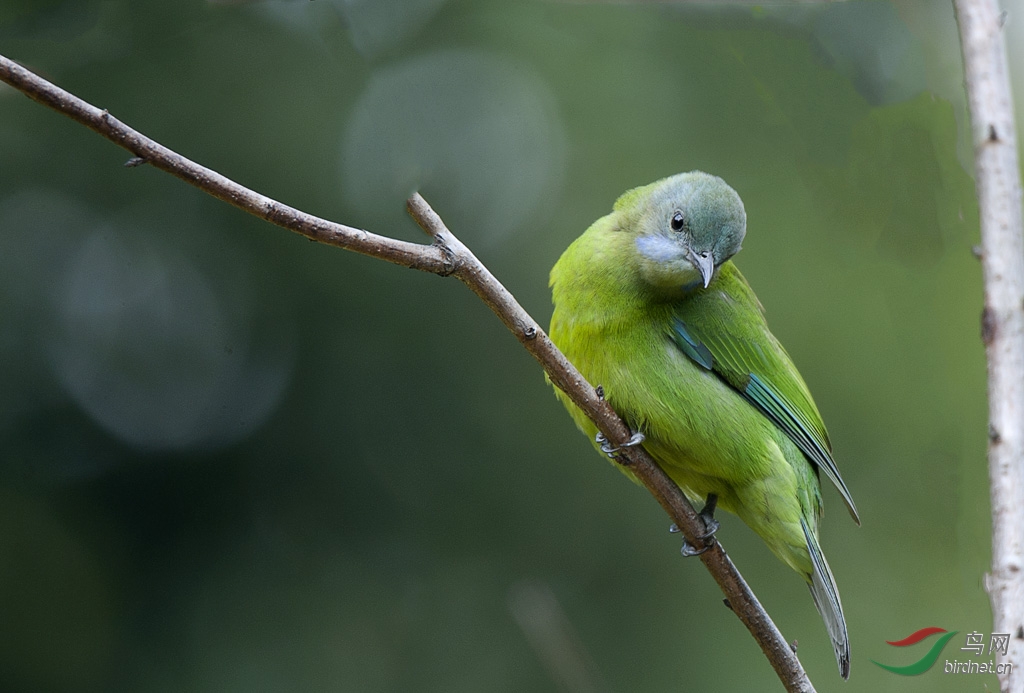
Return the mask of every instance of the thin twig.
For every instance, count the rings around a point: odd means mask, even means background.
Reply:
[[[621,445],[632,437],[628,427],[548,338],[545,332],[483,264],[445,226],[441,219],[418,193],[408,200],[408,212],[435,241],[430,246],[399,241],[317,218],[267,198],[181,156],[121,123],[107,112],[94,107],[0,55],[0,79],[34,99],[74,119],[153,165],[247,212],[312,239],[412,268],[445,276],[454,275],[482,299],[542,366],[552,382],[566,393],[591,418],[611,443]],[[788,691],[810,693],[814,690],[798,659],[717,541],[700,558],[723,590],[732,609],[751,632]],[[701,545],[705,526],[681,491],[640,446],[622,448],[623,461],[659,502],[692,545]]]
[[[451,259],[443,254],[439,248],[397,240],[326,220],[303,212],[255,192],[210,169],[193,162],[120,122],[105,109],[99,109],[40,77],[7,58],[0,56],[0,79],[36,101],[56,110],[102,135],[136,156],[125,164],[131,168],[146,163],[165,171],[242,210],[300,234],[312,240],[386,260],[396,264],[445,276],[452,271]]]
[[[988,454],[993,531],[992,570],[985,580],[993,611],[993,632],[1010,634],[1008,652],[997,654],[997,663],[1013,663],[1009,671],[999,675],[1002,691],[1024,691],[1024,305],[1024,226],[1022,222],[1022,196],[1016,131],[1007,57],[1002,30],[1004,19],[996,0],[954,0],[960,33],[975,152],[975,174],[980,216],[984,300],[982,332],[988,367],[989,439]]]

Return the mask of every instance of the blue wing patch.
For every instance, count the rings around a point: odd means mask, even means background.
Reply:
[[[695,363],[707,370],[714,372],[766,416],[793,441],[805,456],[832,481],[840,493],[854,521],[860,524],[859,516],[851,495],[840,475],[831,454],[814,426],[801,411],[756,374],[748,371],[749,365],[740,372],[734,374],[733,380],[714,366],[731,363],[736,366],[745,360],[735,353],[727,343],[713,344],[725,361],[717,365],[711,350],[700,340],[694,337],[682,320],[674,317],[669,335],[675,345]]]
[[[674,319],[670,335],[674,343],[690,358],[699,365],[709,371],[713,369],[714,363],[713,357],[709,349],[700,341],[692,337],[687,330],[685,323],[678,319]]]

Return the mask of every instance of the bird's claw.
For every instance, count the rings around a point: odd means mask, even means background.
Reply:
[[[684,557],[692,557],[700,555],[705,552],[710,548],[710,544],[706,544],[700,549],[695,548],[690,544],[684,540],[680,550],[681,555]]]
[[[618,447],[612,446],[604,435],[599,431],[594,438],[601,448],[599,449],[611,459],[616,460],[621,449],[635,446],[641,443],[645,440],[645,436],[641,432],[637,432],[632,435],[629,441],[623,443]]]
[[[699,555],[707,551],[714,544],[714,536],[719,527],[719,521],[712,519],[705,519],[706,532],[699,537],[705,544],[700,548],[695,547],[685,540],[682,545],[680,551],[683,557],[690,557]]]
[[[685,539],[681,548],[681,554],[685,557],[690,557],[699,555],[707,551],[714,543],[714,536],[721,524],[713,517],[717,504],[717,496],[714,494],[709,494],[704,507],[698,514],[702,518],[705,528],[705,532],[698,537],[704,545],[700,548],[695,547]],[[677,526],[673,524],[669,531],[680,531]]]

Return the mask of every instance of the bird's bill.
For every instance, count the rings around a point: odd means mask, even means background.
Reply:
[[[707,288],[712,278],[714,271],[714,261],[712,255],[708,254],[705,258],[695,254],[694,259],[696,266],[700,273],[703,280],[704,288]]]

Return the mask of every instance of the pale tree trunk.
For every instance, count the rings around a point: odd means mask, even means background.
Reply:
[[[975,152],[975,174],[981,225],[981,256],[984,284],[982,331],[988,366],[988,396],[990,416],[988,455],[993,528],[992,569],[985,582],[993,610],[993,633],[1009,634],[1007,654],[992,651],[998,664],[1012,663],[1011,672],[998,675],[1003,693],[1024,691],[1024,475],[1024,259],[1020,176],[1014,113],[1002,27],[1005,17],[995,0],[954,0],[960,32]]]

